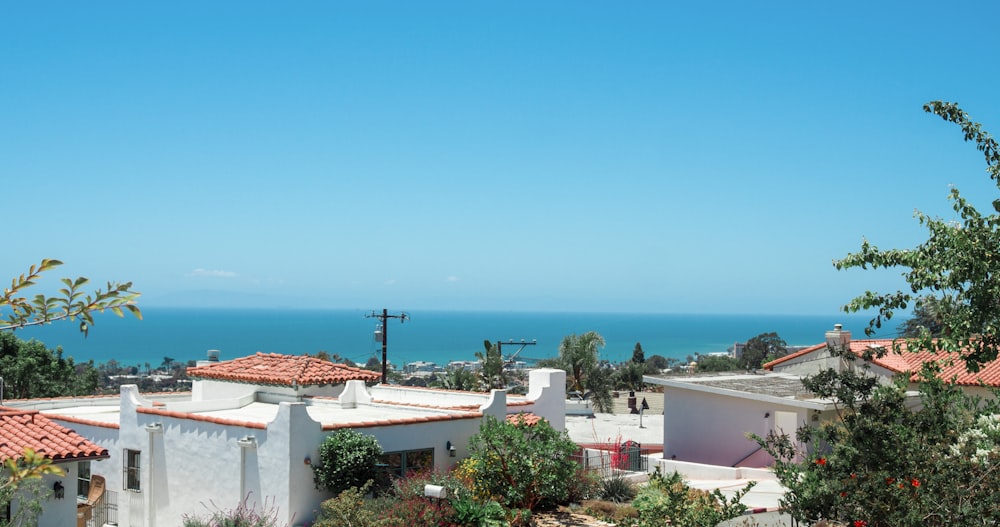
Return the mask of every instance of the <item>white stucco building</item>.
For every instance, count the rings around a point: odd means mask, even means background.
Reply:
[[[771,432],[784,433],[794,438],[797,428],[839,419],[832,400],[820,398],[804,389],[801,378],[830,369],[841,371],[849,370],[874,377],[885,383],[900,375],[909,379],[914,390],[919,372],[924,363],[934,361],[941,364],[940,378],[962,387],[967,393],[982,397],[992,397],[992,389],[1000,387],[1000,360],[985,364],[978,372],[968,372],[958,354],[938,354],[930,352],[909,352],[905,340],[877,339],[853,339],[839,324],[825,334],[824,343],[802,349],[764,365],[764,371],[719,373],[674,376],[644,376],[644,382],[661,385],[664,390],[664,459],[725,466],[768,467],[774,462],[747,434],[765,437]],[[918,404],[917,392],[912,391],[912,404]],[[866,357],[874,351],[886,352],[881,356]],[[844,350],[846,355],[830,352],[835,347]],[[800,445],[807,452],[811,445]]]
[[[105,476],[108,489],[117,495],[117,524],[123,527],[179,526],[184,515],[203,515],[214,510],[234,508],[244,499],[278,511],[280,521],[295,525],[311,522],[320,503],[331,496],[314,488],[311,460],[318,459],[318,446],[331,431],[347,427],[376,438],[386,454],[384,460],[390,470],[402,474],[410,469],[429,466],[445,471],[465,455],[469,438],[478,432],[483,419],[525,412],[546,418],[558,431],[565,428],[565,371],[543,369],[530,372],[528,395],[515,398],[498,389],[486,394],[385,385],[366,387],[369,372],[302,356],[259,354],[226,362],[213,363],[188,369],[194,381],[192,393],[141,395],[135,386],[123,386],[119,396],[13,401],[8,404],[40,410],[47,418],[69,427],[108,451],[109,459],[89,464],[89,472]]]

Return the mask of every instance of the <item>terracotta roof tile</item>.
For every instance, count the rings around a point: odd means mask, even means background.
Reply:
[[[156,415],[178,419],[183,419],[206,422],[228,426],[235,426],[247,428],[266,429],[266,424],[211,416],[205,416],[192,413],[166,410],[158,408],[148,407],[137,407],[136,412],[141,414]]]
[[[482,418],[482,412],[470,412],[463,414],[442,414],[400,419],[388,419],[357,422],[327,424],[322,426],[322,431],[327,431],[350,428],[364,428],[423,423],[441,421],[464,419],[477,419]]]
[[[380,373],[330,362],[316,357],[288,355],[258,352],[254,355],[208,365],[188,368],[188,375],[193,378],[222,380],[255,384],[290,386],[318,386],[343,384],[350,380],[374,381],[380,378]]]
[[[73,431],[58,424],[35,410],[20,410],[0,407],[0,461],[21,456],[25,447],[29,447],[56,462],[64,460],[105,458],[109,456],[108,450],[90,441]]]
[[[939,377],[946,381],[965,386],[977,386],[981,384],[994,387],[1000,387],[1000,360],[984,364],[978,372],[968,372],[958,353],[946,354],[923,351],[915,353],[908,351],[905,339],[894,340],[890,339],[863,339],[861,340],[852,340],[849,345],[851,351],[859,357],[871,348],[885,348],[887,352],[884,357],[872,359],[872,363],[885,368],[895,373],[905,373],[910,375],[911,380],[916,381],[923,364],[927,362],[938,362],[943,367]],[[765,369],[772,370],[774,366],[809,353],[825,348],[826,344],[819,344],[763,365]],[[894,353],[893,345],[898,345],[901,353]]]
[[[506,422],[517,425],[522,423],[527,426],[533,426],[544,419],[537,414],[521,412],[516,414],[508,414],[506,417]]]

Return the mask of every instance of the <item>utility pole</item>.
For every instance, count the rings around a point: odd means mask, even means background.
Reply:
[[[502,361],[504,362],[504,366],[513,365],[516,358],[525,347],[525,346],[538,344],[535,340],[528,342],[523,339],[519,342],[515,342],[511,339],[507,342],[503,342],[498,340],[496,344],[498,352],[501,356]],[[502,346],[505,345],[511,346],[515,345],[519,346],[518,350],[509,357],[504,360],[502,353]]]
[[[387,384],[387,320],[391,318],[399,319],[401,323],[409,319],[408,314],[402,312],[397,315],[389,315],[387,309],[383,309],[381,313],[374,311],[370,314],[365,316],[365,318],[375,318],[379,320],[381,324],[382,363],[382,373],[381,384]]]

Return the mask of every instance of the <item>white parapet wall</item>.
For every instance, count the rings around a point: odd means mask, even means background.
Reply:
[[[547,420],[553,428],[559,431],[565,431],[566,401],[566,371],[558,369],[543,368],[532,370],[529,374],[529,390],[526,398],[533,403],[531,411]]]

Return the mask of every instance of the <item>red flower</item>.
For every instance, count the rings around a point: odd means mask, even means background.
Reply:
[[[912,478],[910,482],[913,487],[918,487],[920,486],[920,482],[918,479],[914,478]]]
[[[896,480],[892,477],[888,477],[886,478],[886,482],[888,485],[892,485],[895,481]]]
[[[821,457],[815,460],[815,464],[823,466],[826,465],[827,461],[825,458]]]
[[[842,491],[840,494],[841,497],[845,497],[847,496],[847,492]]]
[[[851,473],[850,477],[851,479],[855,479],[857,477],[855,473]]]
[[[852,523],[854,527],[866,527],[867,525],[867,521],[863,520],[856,520]]]

